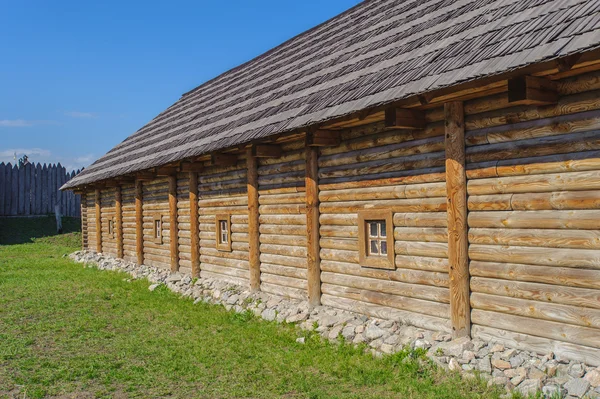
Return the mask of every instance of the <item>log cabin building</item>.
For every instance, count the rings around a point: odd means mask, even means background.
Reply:
[[[394,320],[425,328],[502,342],[511,347],[558,355],[600,366],[600,0],[370,0],[361,4],[191,91],[62,187],[82,193],[83,248],[132,261],[206,278],[220,279],[257,290]]]

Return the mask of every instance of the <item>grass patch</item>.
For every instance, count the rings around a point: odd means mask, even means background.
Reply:
[[[79,397],[264,398],[499,398],[499,393],[480,382],[462,380],[459,376],[440,372],[430,365],[421,354],[408,351],[377,359],[349,346],[321,342],[318,335],[299,331],[293,327],[257,320],[251,313],[233,314],[220,307],[201,304],[195,305],[163,288],[150,293],[147,281],[126,282],[126,274],[86,269],[62,256],[77,249],[80,238],[78,232],[59,236],[32,239],[30,243],[0,246],[0,397],[19,391],[20,397],[37,398],[71,395]],[[294,342],[300,334],[308,337],[304,345]],[[23,232],[22,236],[37,236],[31,232]],[[28,220],[23,226],[32,227]]]

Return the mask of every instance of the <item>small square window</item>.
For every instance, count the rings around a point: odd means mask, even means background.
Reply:
[[[221,214],[216,216],[216,249],[222,251],[231,251],[231,224],[230,219],[231,219],[229,214]]]
[[[154,242],[158,244],[162,244],[162,215],[155,215],[153,218],[153,238]]]
[[[361,266],[368,267],[390,269],[395,269],[392,212],[388,210],[363,211],[359,212],[359,262]]]

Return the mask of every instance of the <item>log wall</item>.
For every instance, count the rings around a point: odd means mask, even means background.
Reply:
[[[86,192],[85,200],[86,222],[85,226],[87,229],[86,233],[87,241],[87,247],[89,250],[96,251],[96,235],[97,231],[96,227],[95,206],[95,196],[94,189]],[[82,224],[82,228],[84,227]]]
[[[101,190],[101,225],[102,247],[102,252],[109,255],[117,257],[117,250],[115,236],[114,234],[109,234],[109,221],[115,221],[115,187],[111,188],[106,188]]]
[[[513,347],[549,352],[595,364],[600,362],[600,345],[600,153],[600,92],[599,75],[595,73],[561,81],[557,87],[562,98],[557,105],[515,107],[498,110],[490,109],[497,102],[491,97],[466,102],[466,127],[470,260],[473,336],[500,340]]]
[[[136,229],[135,206],[135,186],[132,182],[128,184],[123,184],[121,188],[122,192],[123,229],[123,249],[124,259],[128,261],[135,262],[137,261],[136,252]]]
[[[148,265],[168,269],[170,269],[169,211],[168,188],[168,181],[166,177],[161,177],[154,180],[143,183],[143,235],[144,239],[143,243],[144,263]],[[154,232],[153,228],[155,215],[161,215],[162,224],[162,243],[156,243],[154,239]]]
[[[201,277],[217,278],[245,286],[249,286],[248,218],[248,202],[246,182],[246,163],[242,157],[235,166],[208,166],[198,177],[198,192],[200,232],[200,261]],[[231,251],[221,251],[216,249],[216,215],[227,214],[231,216]],[[189,191],[186,201],[189,205]]]
[[[479,338],[503,341],[506,345],[600,365],[600,71],[556,81],[559,104],[510,106],[506,92],[464,101],[454,105],[464,113],[468,245],[468,282],[471,323],[463,331]],[[386,129],[382,121],[342,130],[340,145],[317,148],[318,170],[321,303],[445,332],[451,332],[451,297],[449,289],[448,228],[444,107],[425,106],[425,129],[406,130]],[[304,139],[281,143],[282,157],[258,159],[260,290],[294,298],[307,299],[306,152]],[[242,152],[234,166],[217,166],[207,161],[197,178],[201,275],[249,286],[248,195],[246,153]],[[168,183],[166,177],[143,183],[144,252],[146,264],[170,268]],[[358,215],[361,210],[388,209],[393,214],[395,259],[393,271],[359,265]],[[182,272],[191,272],[189,173],[177,175],[177,207],[179,263]],[[123,187],[124,252],[127,259],[135,260],[135,217],[132,186]],[[92,189],[85,197],[83,225],[88,248],[96,249],[95,195]],[[101,190],[103,251],[116,251],[106,223],[114,206],[114,188]],[[216,250],[216,215],[231,214],[232,251]],[[153,216],[163,214],[163,244],[155,244],[152,235]]]
[[[266,292],[293,298],[307,299],[307,264],[305,200],[305,157],[304,140],[282,144],[283,157],[277,158],[259,158],[258,174],[259,192],[259,214],[261,289]]]
[[[449,305],[447,243],[446,193],[444,167],[444,125],[438,122],[430,124],[423,130],[398,130],[384,131],[382,123],[377,123],[343,133],[340,147],[322,147],[318,161],[319,167],[322,304],[361,312],[384,318],[398,319],[418,326],[449,332]],[[386,270],[359,266],[358,211],[373,209],[391,209],[393,213],[396,270]]]

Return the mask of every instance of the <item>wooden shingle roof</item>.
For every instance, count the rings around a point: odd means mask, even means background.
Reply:
[[[532,64],[596,48],[600,45],[600,0],[370,0],[363,3],[183,95],[178,101],[62,187],[70,188],[158,166],[281,133],[306,127],[344,116],[371,107],[387,104],[410,96],[501,73]]]

